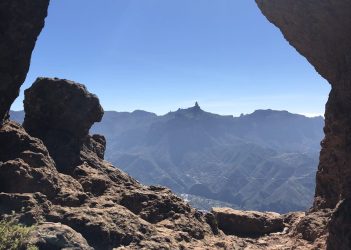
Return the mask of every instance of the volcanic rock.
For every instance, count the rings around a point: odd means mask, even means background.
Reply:
[[[331,213],[331,209],[325,209],[321,210],[307,213],[304,217],[302,217],[300,221],[296,224],[295,233],[297,235],[299,234],[305,240],[312,242],[316,241],[319,238],[323,237],[327,232],[327,227],[330,217]]]
[[[32,86],[25,91],[24,110],[25,108],[25,117],[23,125],[26,130],[33,136],[41,139],[49,150],[50,154],[55,161],[58,169],[63,172],[67,172],[81,163],[80,157],[80,151],[89,134],[89,130],[93,123],[101,121],[104,112],[96,96],[88,92],[84,85],[78,84],[71,81],[54,78],[55,79],[45,78],[38,78]],[[105,140],[101,137],[96,136],[91,138],[90,146],[95,143],[100,146],[97,152],[102,157],[105,146]]]
[[[351,208],[351,199],[347,199],[340,202],[337,206],[332,216],[328,227],[329,231],[329,235],[327,243],[329,249],[347,250],[351,248],[351,212],[350,214]]]
[[[49,0],[2,0],[0,3],[0,84],[0,126],[7,118],[10,107],[15,99],[19,94],[19,90],[25,79],[29,68],[31,54],[38,36],[44,25],[44,20],[47,14],[47,11]]]
[[[78,233],[71,228],[67,226],[60,223],[54,223],[46,222],[48,223],[43,223],[36,225],[34,230],[30,233],[28,242],[26,243],[29,245],[34,245],[41,249],[71,249],[90,250],[94,249],[88,245],[87,241],[83,238],[81,234]]]
[[[27,225],[31,225],[40,221],[44,221],[44,216],[50,211],[51,203],[47,200],[46,196],[40,193],[15,194],[5,193],[0,193],[0,217],[2,220],[5,215],[13,215],[13,212],[15,212],[16,218],[20,223]]]
[[[223,230],[223,232],[229,235],[235,235],[247,237],[256,237],[267,234],[277,232],[283,231],[284,227],[283,219],[281,215],[276,213],[269,212],[263,213],[263,212],[235,210],[230,208],[213,208],[212,211],[217,221],[219,229]]]
[[[0,130],[0,192],[15,193],[31,193],[40,192],[48,197],[62,204],[76,205],[81,203],[86,197],[80,184],[70,176],[58,173],[53,160],[50,156],[46,148],[39,139],[29,136],[26,132],[20,125],[13,122],[6,122]]]

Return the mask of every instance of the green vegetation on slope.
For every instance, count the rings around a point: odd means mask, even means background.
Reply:
[[[17,250],[21,249],[34,250],[38,249],[37,247],[32,245],[28,245],[26,242],[30,233],[33,229],[33,227],[27,227],[18,223],[18,221],[12,217],[8,217],[0,221],[0,250]]]

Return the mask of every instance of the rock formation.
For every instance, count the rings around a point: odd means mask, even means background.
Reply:
[[[44,25],[44,18],[46,17],[49,0],[38,0],[34,1],[30,0],[2,0],[0,3],[0,58],[0,125],[8,118],[8,111],[13,102],[18,95],[20,87],[24,81],[29,68],[31,54],[38,36]]]
[[[282,232],[284,229],[283,217],[279,214],[270,212],[265,213],[252,211],[244,211],[236,210],[228,208],[213,208],[211,212],[213,213],[215,217],[218,224],[219,229],[223,230],[223,232],[229,235],[236,235],[244,237],[258,237],[267,234],[279,232]]]
[[[351,197],[351,186],[350,182],[351,176],[351,92],[351,4],[350,0],[331,1],[327,0],[256,0],[264,15],[281,30],[285,37],[315,68],[331,85],[332,89],[326,106],[325,119],[325,138],[322,142],[322,148],[317,176],[317,182],[314,206],[314,210],[325,208],[335,208],[340,201],[344,204],[348,204]],[[335,242],[350,242],[345,235],[350,235],[351,228],[340,225],[343,230],[343,234],[331,235],[331,239]],[[340,205],[332,220],[345,216],[340,214],[345,211],[345,205]],[[330,243],[331,249],[346,249],[339,245]],[[336,237],[345,237],[336,241]],[[335,222],[331,222],[331,230],[333,226]],[[342,224],[339,218],[337,223]]]
[[[81,163],[79,156],[85,141],[89,144],[96,143],[102,143],[105,148],[105,141],[103,137],[99,136],[89,137],[89,130],[93,123],[101,121],[103,114],[103,110],[97,97],[87,91],[84,85],[74,83],[74,82],[60,79],[38,78],[32,86],[32,87],[26,90],[24,103],[25,115],[23,126],[31,135],[42,140],[48,149],[51,155],[55,161],[59,170],[63,172],[67,172],[72,168]],[[102,152],[98,153],[102,156]],[[94,138],[98,139],[95,142]]]

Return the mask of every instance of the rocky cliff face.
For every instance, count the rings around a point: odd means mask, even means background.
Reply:
[[[0,5],[0,63],[0,123],[4,122],[8,115],[8,111],[11,105],[19,93],[19,89],[26,77],[29,67],[31,54],[38,36],[44,25],[44,18],[46,17],[49,0],[38,0],[34,1],[30,0],[1,0]]]
[[[328,80],[332,88],[326,107],[325,118],[325,138],[322,142],[322,148],[317,176],[317,182],[314,206],[314,210],[325,208],[335,208],[339,201],[343,201],[341,206],[338,206],[336,214],[332,220],[331,227],[334,233],[336,227],[340,228],[339,234],[331,234],[334,242],[336,237],[345,237],[336,242],[349,242],[346,235],[350,235],[351,229],[349,225],[345,226],[340,218],[344,216],[342,211],[346,212],[345,208],[351,198],[351,186],[350,182],[351,174],[351,79],[351,0],[334,1],[322,0],[256,0],[264,15],[274,24],[280,28],[285,37],[316,69],[322,76]],[[340,245],[331,243],[332,249],[347,249]]]
[[[322,145],[322,149],[317,179],[315,207],[323,207],[334,208],[340,200],[351,196],[351,186],[349,182],[351,175],[350,146],[351,118],[350,114],[351,108],[351,35],[350,31],[351,27],[351,0],[338,1],[318,0],[309,1],[305,0],[256,0],[263,13],[271,22],[280,28],[285,37],[315,68],[331,84],[332,88],[326,108],[325,117],[326,121],[325,130],[326,135]]]

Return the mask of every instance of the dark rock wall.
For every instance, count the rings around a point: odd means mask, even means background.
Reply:
[[[315,208],[334,208],[339,200],[351,196],[351,185],[350,181],[351,173],[351,70],[351,0],[330,1],[326,0],[256,0],[264,15],[274,24],[279,27],[285,37],[315,68],[331,84],[332,88],[326,108],[325,116],[326,120],[325,131],[326,136],[322,143],[322,148],[317,176]]]
[[[331,219],[329,226],[329,236],[327,244],[328,244],[328,249],[342,250],[346,250],[351,249],[351,212],[350,214],[351,208],[351,200],[347,199],[339,203]]]
[[[9,110],[11,105],[19,93],[19,90],[25,79],[29,69],[31,54],[38,36],[44,25],[44,20],[47,15],[49,0],[1,0],[0,3],[0,125],[7,119]]]
[[[321,75],[328,80],[332,87],[326,107],[325,118],[325,139],[321,142],[322,147],[317,175],[315,199],[313,210],[337,207],[329,224],[329,230],[328,249],[350,249],[350,237],[351,233],[350,218],[351,176],[351,0],[340,0],[336,1],[324,0],[256,0],[259,7],[267,18],[280,29],[290,44],[310,62]]]

